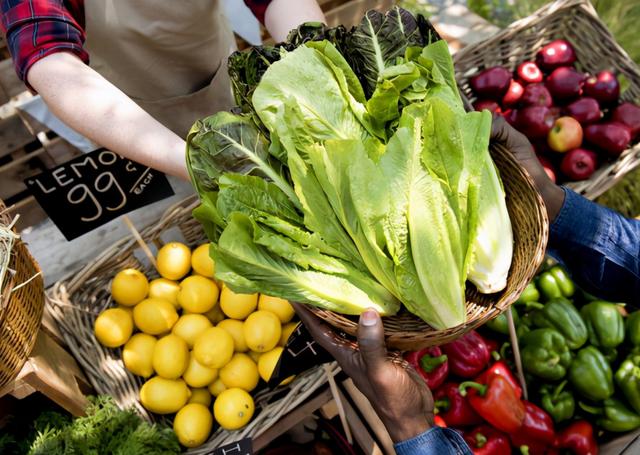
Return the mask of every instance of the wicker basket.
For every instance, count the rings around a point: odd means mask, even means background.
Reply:
[[[487,295],[479,292],[471,284],[467,288],[467,320],[464,324],[445,330],[436,330],[410,313],[403,311],[397,315],[384,318],[385,335],[388,346],[401,350],[414,350],[451,341],[505,311],[518,297],[534,276],[544,257],[548,235],[548,220],[544,203],[535,189],[529,176],[517,163],[510,152],[501,145],[493,144],[491,148],[491,154],[500,172],[506,194],[506,200],[512,224],[514,239],[513,261],[509,273],[506,289],[498,294]],[[351,335],[356,335],[357,325],[355,318],[320,309],[313,308],[314,313],[333,326]]]
[[[44,286],[39,267],[24,244],[20,239],[16,239],[12,247],[9,268],[15,273],[7,273],[0,297],[0,389],[12,381],[17,375],[27,359],[34,345],[41,321],[44,307]],[[8,215],[4,204],[0,200],[0,225],[9,226],[12,220]]]
[[[110,281],[117,272],[128,267],[139,268],[149,276],[157,275],[140,251],[136,242],[131,235],[119,241],[72,277],[57,283],[47,292],[47,303],[72,353],[84,370],[97,393],[112,396],[121,408],[134,407],[140,415],[149,420],[154,418],[138,402],[138,391],[144,380],[132,374],[123,366],[120,350],[104,348],[96,339],[93,332],[94,321],[98,314],[113,303],[110,294]],[[256,437],[273,425],[283,415],[295,408],[326,382],[326,373],[322,367],[317,367],[299,376],[285,388],[275,389],[278,394],[286,393],[283,398],[273,399],[274,392],[266,391],[255,396],[256,414],[248,426],[236,432],[229,432],[218,428],[205,444],[188,452],[194,454],[211,453],[212,449],[245,437]],[[167,210],[160,221],[139,232],[148,244],[159,246],[166,240],[178,239],[192,246],[205,242],[205,237],[199,223],[192,218],[191,211],[199,201],[193,196]],[[339,370],[334,363],[332,370],[334,374]]]
[[[556,39],[565,39],[572,43],[576,51],[579,69],[594,74],[603,69],[613,69],[626,77],[629,83],[628,89],[622,95],[622,100],[636,102],[640,101],[640,69],[616,42],[606,27],[599,19],[596,12],[588,0],[559,0],[544,7],[529,17],[516,22],[501,32],[486,40],[466,47],[453,56],[457,80],[462,93],[473,102],[475,98],[469,85],[470,77],[482,69],[497,65],[501,65],[513,70],[521,61],[533,59],[538,50],[550,41]],[[640,144],[636,144],[621,155],[616,161],[603,165],[589,180],[569,183],[569,187],[593,200],[610,188],[626,174],[640,164]]]

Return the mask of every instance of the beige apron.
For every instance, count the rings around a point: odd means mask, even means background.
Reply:
[[[189,129],[196,120],[221,110],[227,110],[233,105],[230,84],[226,67],[226,57],[234,50],[235,41],[218,0],[85,0],[86,41],[85,46],[90,56],[90,66],[119,88],[150,114],[181,137],[185,137]]]

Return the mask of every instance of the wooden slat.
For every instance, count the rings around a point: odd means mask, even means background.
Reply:
[[[13,60],[6,60],[0,61],[0,85],[9,98],[19,94],[27,90],[25,85],[18,77],[14,69]]]
[[[22,121],[18,116],[14,114],[4,119],[0,120],[0,158],[1,158],[34,141],[35,137],[31,134]]]

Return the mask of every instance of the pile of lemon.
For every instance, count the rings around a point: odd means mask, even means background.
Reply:
[[[192,251],[183,243],[171,242],[159,249],[156,260],[160,278],[149,281],[145,275],[136,269],[125,269],[116,274],[111,285],[111,296],[118,306],[104,310],[97,318],[94,326],[95,336],[102,345],[112,348],[122,347],[123,364],[130,372],[148,379],[140,389],[140,401],[147,410],[160,414],[175,414],[173,426],[180,443],[187,447],[196,447],[207,441],[215,419],[223,429],[234,430],[244,427],[253,417],[254,405],[250,392],[256,388],[261,378],[268,381],[279,359],[286,341],[297,325],[293,322],[294,310],[287,300],[256,294],[237,294],[214,280],[214,263],[209,254],[209,244],[201,245]],[[209,411],[213,400],[213,414]]]

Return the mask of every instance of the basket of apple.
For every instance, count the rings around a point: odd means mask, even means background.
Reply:
[[[591,198],[597,197],[640,163],[640,81],[640,70],[618,45],[597,16],[587,0],[561,0],[547,6],[529,18],[517,22],[487,41],[465,48],[455,58],[456,74],[461,90],[476,110],[489,110],[505,117],[508,122],[530,139],[542,164],[551,178]]]

